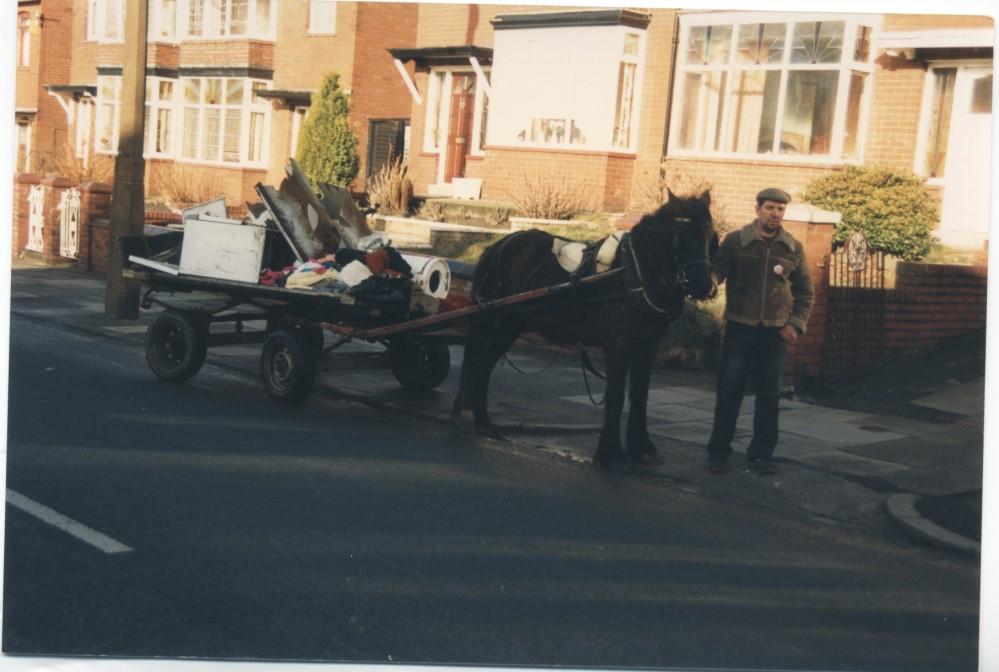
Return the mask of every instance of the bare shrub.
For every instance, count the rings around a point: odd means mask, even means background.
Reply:
[[[636,182],[633,203],[634,207],[643,212],[653,212],[668,200],[669,190],[678,196],[698,196],[706,190],[713,190],[716,184],[693,169],[682,170],[677,167],[671,167]],[[716,230],[723,231],[729,228],[725,209],[719,198],[713,198],[710,209]]]
[[[171,163],[159,169],[150,189],[173,207],[179,207],[211,200],[219,197],[222,191],[218,179],[189,165],[181,163]]]
[[[430,221],[441,222],[445,221],[446,217],[446,211],[440,201],[434,200],[425,200],[416,214],[419,218]]]
[[[400,158],[383,165],[366,183],[367,194],[370,205],[382,214],[391,215],[404,215],[409,212],[413,191],[412,183],[407,174],[407,166]]]
[[[546,219],[568,219],[574,214],[592,209],[592,200],[584,186],[570,182],[564,175],[557,177],[539,174],[532,176],[524,175],[524,189],[518,193],[508,193],[522,216]]]
[[[76,156],[74,148],[68,144],[63,144],[42,160],[39,166],[39,172],[45,174],[51,174],[67,178],[78,184],[89,181],[111,183],[114,179],[114,162],[111,157],[99,156],[90,157],[85,164],[82,158]]]

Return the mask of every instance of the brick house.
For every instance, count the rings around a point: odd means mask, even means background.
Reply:
[[[569,8],[509,5],[361,3],[309,0],[150,0],[146,143],[150,186],[169,165],[186,166],[236,203],[253,198],[252,184],[277,181],[293,146],[311,94],[325,70],[337,70],[350,97],[363,178],[394,154],[405,153],[418,195],[468,194],[505,201],[538,175],[563,177],[584,188],[595,208],[618,211],[641,208],[661,172],[713,185],[715,197],[731,226],[752,217],[752,197],[762,186],[779,185],[796,194],[818,174],[850,164],[888,164],[924,175],[943,206],[939,236],[949,244],[977,247],[987,237],[988,159],[991,124],[992,18],[971,16]],[[68,141],[83,160],[114,156],[120,100],[124,0],[19,0],[19,57],[46,48],[45,56],[18,68],[17,130],[25,167],[40,154]]]
[[[484,198],[505,200],[533,175],[564,176],[585,187],[598,209],[617,210],[641,207],[645,186],[657,180],[661,164],[669,175],[687,175],[693,182],[710,183],[731,225],[752,218],[753,195],[763,186],[782,185],[794,194],[818,174],[850,164],[884,164],[916,171],[941,198],[943,215],[939,236],[948,244],[978,247],[987,236],[988,171],[989,133],[991,125],[992,23],[990,17],[670,10],[597,10],[496,5],[421,5],[416,48],[390,49],[412,98],[410,168],[417,193],[446,195],[463,191],[469,183]],[[416,72],[409,78],[400,68],[411,63]]]
[[[256,199],[252,187],[258,182],[277,183],[288,157],[293,155],[299,128],[313,92],[325,71],[337,72],[351,99],[351,120],[359,140],[360,188],[370,167],[370,157],[385,149],[368,146],[369,131],[386,119],[396,122],[408,116],[408,95],[398,87],[394,64],[384,54],[385,45],[411,45],[415,42],[416,5],[405,3],[367,3],[312,0],[150,0],[146,75],[146,131],[147,188],[155,189],[162,172],[176,165],[217,188],[233,204]],[[113,158],[118,144],[126,1],[118,0],[71,0],[71,10],[65,22],[64,51],[72,54],[64,80],[42,79],[52,94],[60,98],[64,108],[60,112],[77,156],[85,161]]]
[[[66,142],[68,130],[65,114],[57,98],[47,95],[45,84],[67,82],[69,75],[69,51],[64,47],[68,42],[71,17],[71,0],[18,0],[16,24],[15,89],[15,116],[16,146],[15,171],[24,172],[38,168],[53,158],[54,151]]]
[[[928,186],[940,197],[942,214],[938,236],[949,245],[978,248],[988,236],[989,165],[993,63],[993,26],[991,17],[933,15],[873,15],[723,12],[685,12],[680,15],[675,82],[671,96],[673,111],[665,161],[668,170],[695,174],[714,184],[735,223],[752,219],[752,197],[762,185],[779,185],[794,194],[822,172],[852,164],[881,164],[909,170],[928,178]]]

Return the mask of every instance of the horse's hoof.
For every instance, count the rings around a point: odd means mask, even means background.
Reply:
[[[475,431],[476,435],[486,438],[501,441],[505,441],[505,437],[498,432],[495,428],[490,425],[488,426],[475,426]]]
[[[632,461],[637,465],[647,467],[660,466],[664,464],[664,461],[655,454],[651,453],[644,453],[637,456],[630,456]]]
[[[627,457],[623,452],[607,454],[597,453],[592,457],[592,464],[600,469],[623,472],[627,472],[629,469]]]

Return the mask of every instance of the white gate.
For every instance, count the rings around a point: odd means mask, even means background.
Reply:
[[[28,240],[26,246],[27,250],[39,252],[43,252],[44,205],[46,196],[46,187],[42,185],[33,185],[30,190],[28,196],[29,210],[28,233]]]
[[[60,255],[69,258],[79,258],[79,228],[81,196],[78,190],[73,187],[62,192],[59,208],[61,212],[60,217]]]

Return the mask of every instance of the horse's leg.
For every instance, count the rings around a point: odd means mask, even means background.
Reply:
[[[661,460],[657,455],[656,447],[649,437],[647,429],[647,405],[652,366],[659,340],[657,329],[651,337],[632,343],[630,374],[630,398],[629,413],[625,440],[628,457],[641,464],[662,464]]]
[[[626,342],[623,338],[604,347],[607,375],[605,398],[604,420],[597,449],[593,457],[594,465],[601,467],[607,467],[615,463],[627,463],[627,457],[622,449],[620,435],[620,418],[624,403],[625,383],[628,371],[629,354]]]
[[[470,395],[469,399],[475,420],[475,429],[477,434],[498,438],[503,438],[492,426],[487,407],[489,386],[491,375],[500,358],[506,353],[516,340],[520,333],[520,327],[515,324],[503,324],[497,319],[491,326],[492,327],[482,341],[482,345],[476,365],[470,374]]]
[[[451,422],[459,422],[465,412],[471,410],[472,373],[481,357],[483,335],[488,333],[483,327],[482,318],[476,317],[471,320],[463,352],[463,357],[459,381],[459,389],[454,402],[451,415]]]

